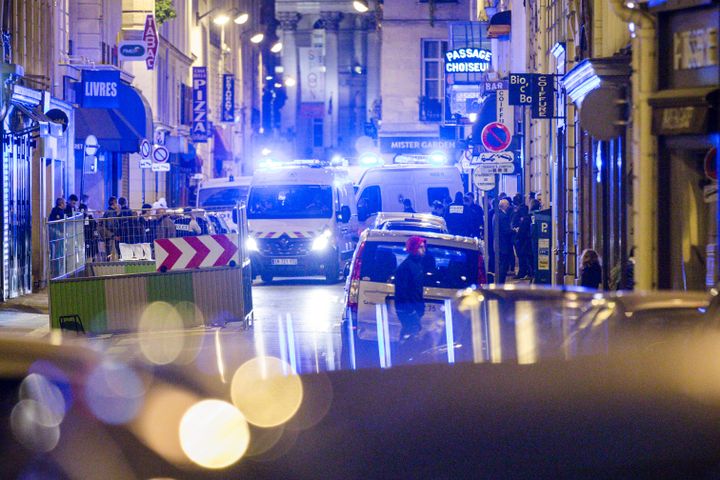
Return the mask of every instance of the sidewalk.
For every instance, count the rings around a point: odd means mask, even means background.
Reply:
[[[43,335],[49,332],[49,311],[48,296],[47,289],[39,292],[27,295],[0,303],[0,334],[8,332],[19,333],[25,333],[31,335]]]

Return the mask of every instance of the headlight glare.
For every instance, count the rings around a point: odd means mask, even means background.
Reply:
[[[248,251],[255,251],[255,252],[259,251],[259,247],[257,241],[253,238],[251,237],[247,239],[246,243],[246,247]]]

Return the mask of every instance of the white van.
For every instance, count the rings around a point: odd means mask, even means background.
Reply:
[[[324,275],[329,283],[336,283],[352,257],[358,237],[358,223],[352,184],[346,170],[329,167],[319,164],[282,166],[256,171],[249,192],[247,213],[250,236],[248,243],[254,276],[259,274],[265,283],[276,277]]]
[[[464,192],[464,187],[459,170],[453,166],[405,165],[391,165],[368,169],[361,178],[357,192],[357,200],[359,220],[369,227],[373,224],[377,213],[383,211],[390,212],[403,211],[403,199],[410,199],[414,210],[419,213],[429,213],[432,209],[432,203],[437,200],[441,201],[447,197],[454,198],[455,192]]]
[[[233,208],[239,203],[246,203],[252,177],[248,176],[243,176],[239,177],[229,177],[205,180],[198,186],[196,208],[216,213],[223,219],[231,231],[237,232],[237,225],[232,215]]]

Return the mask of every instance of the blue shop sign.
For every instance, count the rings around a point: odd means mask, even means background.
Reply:
[[[81,104],[83,108],[103,108],[110,109],[119,108],[120,104],[120,72],[116,70],[83,70],[82,75],[82,82],[81,86],[82,90],[82,100]]]
[[[492,54],[490,50],[478,48],[458,48],[460,49],[451,50],[445,53],[445,73],[484,73],[489,70],[492,58]]]
[[[234,122],[234,116],[235,90],[234,92],[235,82],[234,75],[230,74],[224,74],[223,77],[222,103],[221,108],[221,122]]]
[[[207,88],[208,74],[207,67],[193,67],[193,100],[192,104],[193,114],[193,118],[190,135],[191,139],[197,143],[207,143],[209,133],[207,95]]]

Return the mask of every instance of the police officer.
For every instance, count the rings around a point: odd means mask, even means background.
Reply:
[[[455,196],[455,201],[448,206],[445,217],[449,233],[455,235],[466,236],[468,233],[468,214],[467,209],[464,204],[463,194],[461,192],[457,192]]]
[[[191,208],[184,208],[184,215],[178,218],[174,221],[177,237],[183,237],[200,235],[202,234],[202,230]]]

